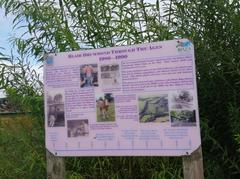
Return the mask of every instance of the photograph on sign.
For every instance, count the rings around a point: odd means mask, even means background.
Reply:
[[[199,121],[194,50],[192,42],[187,39],[174,40],[126,46],[67,52],[47,55],[44,66],[45,116],[46,148],[55,155],[62,156],[181,156],[188,155],[195,151],[201,144]]]
[[[46,105],[47,111],[47,115],[48,127],[58,127],[65,126],[64,108],[64,100],[63,96],[64,92],[62,91],[60,92],[56,92],[52,94],[48,94],[47,97],[47,107]]]
[[[96,94],[96,100],[97,122],[104,122],[111,121],[115,121],[115,111],[114,98],[112,94],[113,93],[104,93],[102,94]]]
[[[168,122],[169,120],[168,101],[168,95],[146,95],[144,96],[139,96],[138,100],[139,106],[139,120],[141,123],[154,122]]]
[[[80,66],[81,83],[81,87],[87,87],[98,86],[98,68],[97,64],[85,64]]]
[[[68,120],[67,123],[68,133],[68,137],[75,137],[88,136],[89,132],[88,127],[88,120]]]
[[[120,79],[119,64],[104,64],[106,65],[101,65],[101,76],[102,86],[108,87],[106,86],[112,87],[120,85]]]

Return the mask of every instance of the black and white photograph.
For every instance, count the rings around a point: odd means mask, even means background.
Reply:
[[[120,83],[120,79],[119,64],[104,64],[106,65],[101,65],[101,77],[102,85],[105,87],[111,87],[118,86]]]
[[[48,123],[48,127],[61,127],[65,126],[64,106],[64,97],[63,92],[59,92],[52,95],[48,94],[47,99],[47,113]]]
[[[171,126],[174,127],[181,127],[192,126],[196,126],[196,111],[194,110],[175,110],[170,112],[171,120]]]
[[[82,119],[84,120],[69,120],[67,121],[68,137],[79,137],[88,136],[89,134],[89,124],[87,119]]]
[[[171,105],[172,103],[171,108],[174,109],[191,109],[193,106],[193,96],[191,92],[191,91],[190,91],[185,90],[181,91],[173,93],[172,97],[171,98]]]
[[[15,108],[12,104],[11,105],[9,101],[6,97],[4,98],[0,98],[0,114],[9,113],[16,113],[17,111],[16,106]]]
[[[81,88],[86,87],[97,87],[98,85],[98,65],[96,64],[85,64],[80,66],[80,86]]]
[[[139,117],[140,123],[145,123],[154,122],[158,123],[169,122],[169,114],[168,99],[168,95],[166,94],[157,94],[151,95],[153,94],[145,95],[147,94],[139,96],[138,100],[139,110]]]

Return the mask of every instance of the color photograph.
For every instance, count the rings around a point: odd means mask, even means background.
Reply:
[[[191,110],[181,110],[179,111],[175,110],[170,112],[171,120],[171,126],[174,127],[181,127],[192,126],[196,126],[196,112],[195,110],[189,111]]]
[[[96,94],[96,98],[97,118],[97,122],[114,122],[115,120],[115,109],[114,98],[112,93],[107,93],[103,94]]]
[[[168,96],[167,94],[163,94],[161,95],[157,94],[155,95],[145,95],[139,96],[138,100],[139,110],[139,117],[140,123],[158,122],[159,123],[168,122],[169,120],[169,115],[168,100]]]
[[[81,88],[86,87],[97,87],[98,85],[98,65],[96,64],[85,64],[80,66],[80,81],[81,79],[80,84]]]

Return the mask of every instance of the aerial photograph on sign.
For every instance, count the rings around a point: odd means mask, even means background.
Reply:
[[[168,95],[165,94],[161,95],[154,95],[150,94],[152,95],[145,95],[139,96],[138,100],[139,108],[139,115],[140,121],[141,123],[156,122],[161,123],[170,121],[169,120],[169,116],[168,99]]]

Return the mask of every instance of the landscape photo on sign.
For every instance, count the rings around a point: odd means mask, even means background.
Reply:
[[[170,112],[171,120],[171,126],[174,127],[179,127],[196,126],[196,111],[194,110],[174,110]]]
[[[80,84],[81,88],[86,87],[93,87],[91,86],[97,87],[98,85],[98,65],[96,64],[85,64],[80,66]]]
[[[65,126],[65,122],[64,107],[64,92],[62,91],[55,91],[53,92],[48,92],[47,97],[47,119],[48,127],[61,127]]]
[[[168,99],[168,95],[166,94],[143,94],[145,95],[140,95],[138,98],[139,113],[139,117],[140,123],[156,122],[160,123],[165,122],[169,122],[169,114]]]
[[[115,111],[115,107],[114,98],[112,93],[98,93],[100,94],[96,94],[96,108],[97,122],[114,122],[116,120]]]

